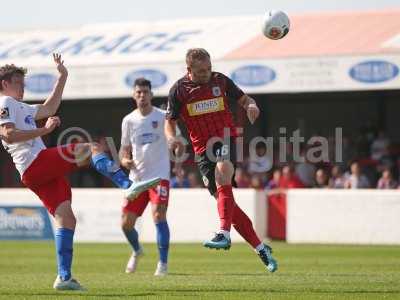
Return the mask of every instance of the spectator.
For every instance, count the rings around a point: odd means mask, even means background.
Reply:
[[[281,170],[279,169],[275,169],[277,170],[274,170],[272,177],[267,184],[266,187],[269,190],[275,189],[279,187],[279,184],[281,176]]]
[[[171,178],[170,185],[173,188],[188,188],[190,187],[190,183],[188,179],[186,178],[186,174],[185,170],[181,167],[176,167],[171,171],[176,175]]]
[[[203,186],[199,180],[197,173],[192,171],[193,172],[189,172],[187,177],[189,184],[190,188],[202,188]]]
[[[302,182],[300,180],[294,173],[293,167],[288,165],[287,165],[282,168],[282,175],[279,182],[279,187],[282,188],[286,189],[291,188],[303,188],[304,186]]]
[[[295,172],[298,177],[305,187],[311,187],[315,185],[314,179],[316,168],[307,158],[306,151],[302,151],[302,157],[304,158],[304,162],[301,162],[297,164],[295,168]]]
[[[313,187],[320,188],[329,188],[329,179],[324,169],[318,169],[315,174],[315,186]]]
[[[396,189],[396,188],[398,184],[395,179],[394,181],[391,171],[389,170],[391,169],[385,169],[382,173],[382,175],[378,182],[377,187],[377,189]]]
[[[332,188],[340,189],[344,188],[345,182],[346,180],[344,175],[343,174],[342,170],[339,165],[334,165],[331,171],[331,176],[329,179],[329,187]]]
[[[250,187],[256,189],[264,189],[265,183],[265,182],[261,176],[251,176],[251,178]]]
[[[367,177],[363,174],[362,173],[359,165],[358,162],[353,162],[351,165],[350,169],[351,173],[348,177],[345,182],[344,187],[350,189],[355,189],[368,188],[371,186]]]
[[[388,138],[385,135],[384,131],[380,130],[382,131],[379,131],[378,135],[373,141],[371,145],[371,151],[370,149],[371,154],[371,158],[376,161],[380,161],[381,159],[389,154],[389,150],[388,152],[390,142]]]
[[[250,186],[250,177],[248,173],[242,168],[241,167],[237,167],[235,174],[235,180],[238,188],[249,188]]]
[[[264,174],[272,168],[272,159],[267,155],[266,150],[267,150],[265,145],[263,144],[259,144],[256,146],[255,153],[252,151],[250,151],[250,154],[248,170],[250,174],[257,174],[262,173]]]

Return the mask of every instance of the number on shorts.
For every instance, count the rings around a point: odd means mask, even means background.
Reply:
[[[229,153],[229,146],[227,145],[223,145],[221,149],[221,156],[227,156]]]
[[[159,195],[163,197],[167,197],[168,195],[168,189],[164,186],[159,186]]]

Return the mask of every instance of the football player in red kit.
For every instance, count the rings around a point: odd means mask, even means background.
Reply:
[[[171,150],[181,152],[184,146],[176,136],[176,123],[179,118],[185,125],[189,134],[196,157],[196,161],[204,182],[210,192],[217,200],[218,211],[220,220],[220,229],[212,239],[204,243],[205,247],[217,249],[229,249],[231,245],[230,235],[231,225],[235,228],[240,235],[253,247],[270,272],[277,271],[277,262],[272,256],[272,249],[260,241],[255,232],[251,221],[235,202],[232,188],[234,184],[234,176],[236,160],[236,153],[235,140],[238,135],[229,106],[229,100],[235,100],[246,110],[249,121],[253,124],[259,115],[259,110],[254,100],[243,92],[232,80],[223,74],[212,71],[210,55],[205,49],[200,48],[188,49],[186,57],[187,74],[174,84],[169,93],[165,129],[166,134]]]

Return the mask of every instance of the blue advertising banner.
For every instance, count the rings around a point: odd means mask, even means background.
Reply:
[[[376,83],[380,83],[394,79],[399,73],[399,67],[395,64],[389,61],[381,60],[369,60],[357,64],[352,67],[349,71],[350,77],[357,81],[371,84]]]
[[[38,206],[0,206],[0,240],[50,240],[54,239],[53,231],[49,216],[45,208]]]

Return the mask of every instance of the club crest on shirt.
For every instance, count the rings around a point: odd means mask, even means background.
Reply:
[[[152,126],[154,129],[158,128],[158,121],[152,121]]]
[[[9,118],[9,111],[8,107],[3,107],[5,108],[1,108],[0,111],[0,119],[4,119]]]
[[[212,87],[212,90],[213,96],[217,97],[221,95],[221,90],[219,86],[216,86]]]
[[[34,120],[32,116],[31,115],[27,115],[24,120],[25,123],[29,125],[34,125]]]

